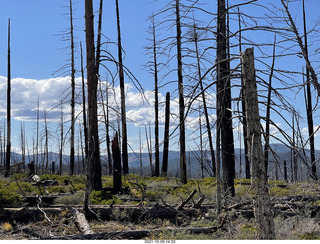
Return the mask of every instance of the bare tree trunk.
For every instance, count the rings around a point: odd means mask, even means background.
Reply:
[[[98,80],[96,71],[95,56],[94,31],[93,11],[92,0],[85,0],[85,23],[86,31],[87,65],[87,75],[88,97],[89,124],[88,135],[88,155],[87,188],[90,189],[100,190],[102,188],[101,175],[101,166],[100,155],[99,142],[98,129],[97,106],[97,86]],[[88,189],[88,193],[92,192]]]
[[[64,127],[63,123],[64,125],[63,118],[63,104],[61,99],[61,122],[60,127],[61,125],[60,132],[60,142],[59,159],[59,167],[60,165],[59,171],[59,175],[62,175],[63,161],[63,152],[64,138],[64,134],[63,134],[64,132],[63,127]]]
[[[271,68],[269,77],[268,92],[267,98],[266,117],[266,126],[265,139],[264,156],[266,171],[267,175],[268,173],[268,167],[269,155],[269,151],[270,131],[270,117],[271,101],[272,81],[273,74],[274,72],[275,60],[275,56],[276,38],[276,34],[274,38],[273,52],[273,56]]]
[[[108,163],[109,175],[113,174],[112,173],[112,163],[110,150],[110,146],[109,129],[109,117],[108,100],[108,86],[106,89],[106,105],[103,100],[103,95],[101,83],[100,84],[100,89],[102,100],[102,107],[104,118],[105,127],[106,131],[106,143],[108,158]]]
[[[310,71],[308,65],[306,68],[306,76],[307,80],[306,84],[307,90],[307,102],[306,106],[307,114],[308,128],[310,144],[310,150],[311,166],[312,172],[311,176],[314,180],[318,180],[316,166],[314,139],[314,130],[313,125],[314,127],[313,119],[312,100],[310,82]],[[304,32],[304,39],[305,43],[304,47],[305,51],[305,54],[308,58],[308,41],[307,32],[306,21],[305,6],[305,2],[304,0],[302,1],[303,5],[303,12]]]
[[[140,170],[140,176],[143,176],[142,165],[142,145],[141,134],[140,125],[139,128],[139,154]]]
[[[152,161],[152,152],[151,137],[151,130],[149,134],[150,134],[150,139],[148,138],[148,134],[147,127],[145,124],[145,131],[147,146],[148,150],[149,160],[150,166],[151,176],[154,176],[154,169]],[[150,122],[149,124],[149,131],[150,129]]]
[[[161,175],[163,176],[167,176],[168,164],[169,143],[169,129],[170,111],[170,94],[168,91],[166,94],[165,117],[165,121],[164,138],[163,155],[162,166]]]
[[[221,100],[217,99],[217,105],[216,103],[217,109],[216,114],[217,112],[216,133],[216,177],[217,189],[216,202],[217,216],[219,216],[221,212],[221,173],[220,175],[221,169],[220,171],[221,163],[221,145],[220,141],[221,135],[221,128],[220,130],[221,124],[221,114],[219,109],[220,107]]]
[[[109,126],[109,103],[108,86],[106,89],[106,143],[108,156],[109,174],[110,175],[111,175],[113,170],[112,163],[112,159],[110,147],[110,143]]]
[[[226,17],[227,11],[225,3],[225,0],[218,0],[218,4],[217,45],[217,97],[221,102],[221,106],[217,108],[219,113],[221,113],[221,133],[222,171],[222,185],[224,192],[234,197],[234,188],[235,168],[234,149],[233,130],[232,123],[231,102],[231,98],[230,69],[230,62],[227,55],[227,42]]]
[[[181,183],[186,184],[187,182],[186,156],[185,139],[185,114],[184,110],[185,110],[183,86],[182,62],[182,60],[181,40],[182,40],[181,34],[180,11],[180,0],[176,0],[176,5],[175,3],[176,11],[176,30],[177,34],[176,38],[177,44],[177,54],[178,70],[177,68],[178,74],[178,79],[179,101],[179,116],[180,122],[179,126],[180,132],[180,141],[179,139],[180,145],[180,179]]]
[[[295,131],[295,111],[293,111],[292,122],[292,154],[291,161],[292,159],[292,181],[297,181],[297,174],[298,168],[296,155],[297,151],[296,152]]]
[[[266,176],[266,170],[264,162],[264,158],[261,139],[261,129],[257,91],[255,72],[253,48],[248,48],[242,55],[242,69],[245,87],[246,110],[248,138],[249,158],[253,169],[252,173],[253,185],[257,193],[254,202],[254,211],[257,224],[257,233],[259,239],[275,239],[274,223],[273,219],[272,208],[268,192]]]
[[[25,162],[26,146],[25,130],[24,122],[22,121],[20,124],[20,140],[21,150],[22,162]]]
[[[35,166],[36,172],[37,174],[37,169],[39,169],[39,163],[40,165],[39,160],[39,128],[40,112],[40,103],[39,98],[38,96],[37,109],[37,121],[36,128],[37,126],[36,133],[36,155]]]
[[[84,132],[85,148],[85,154],[86,160],[88,157],[88,135],[87,122],[86,101],[85,84],[84,74],[83,61],[83,57],[82,44],[80,41],[81,57],[81,65],[82,83],[82,102],[83,112],[82,110],[83,116],[83,128]]]
[[[127,134],[126,115],[125,94],[124,79],[124,75],[122,57],[122,46],[121,39],[120,20],[119,9],[118,0],[116,0],[116,9],[117,21],[118,41],[118,47],[119,77],[120,82],[121,102],[121,112],[122,132],[122,157],[123,171],[124,175],[129,173],[128,163],[128,159],[127,138]]]
[[[284,162],[284,179],[287,183],[288,182],[287,169],[287,163],[285,159]]]
[[[4,176],[7,177],[9,176],[10,172],[11,151],[11,62],[10,57],[11,59],[10,48],[10,19],[9,17],[8,24],[8,55],[7,57],[8,61],[7,68],[7,138],[6,155],[6,159],[5,172]]]
[[[203,106],[204,114],[205,114],[206,126],[208,138],[210,149],[211,160],[212,164],[212,169],[213,175],[214,177],[216,172],[215,157],[211,131],[209,118],[207,106],[203,84],[201,77],[202,77],[201,70],[200,58],[199,54],[198,45],[198,35],[196,31],[196,27],[194,23],[194,36],[193,34],[194,39],[195,47],[197,62],[197,67],[199,80],[202,97]],[[202,161],[202,168],[203,166],[203,159]]]
[[[75,74],[74,53],[74,45],[73,24],[73,17],[72,4],[72,0],[70,0],[69,5],[70,3],[70,38],[71,44],[70,42],[71,48],[71,128],[70,149],[70,175],[74,175],[74,167],[75,157],[74,140],[75,120]]]
[[[159,173],[160,169],[159,148],[159,114],[158,109],[159,111],[158,105],[159,107],[158,96],[158,70],[157,55],[156,36],[156,30],[154,20],[154,15],[153,18],[152,25],[153,39],[153,47],[154,69],[154,73],[155,91],[154,89],[155,97],[155,146],[155,176],[159,177],[160,171]]]
[[[44,111],[44,124],[45,128],[43,129],[45,129],[44,134],[45,132],[45,146],[44,144],[45,148],[44,147],[45,155],[45,163],[46,161],[45,168],[45,172],[48,173],[49,173],[49,152],[48,145],[49,135],[47,123],[47,113],[48,112]]]
[[[121,154],[118,142],[118,137],[117,132],[112,141],[112,146],[113,164],[113,193],[116,194],[120,192],[122,185],[122,181],[121,177],[122,173],[121,164]]]

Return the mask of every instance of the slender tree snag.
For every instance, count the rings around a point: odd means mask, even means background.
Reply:
[[[165,121],[164,138],[163,155],[162,166],[161,175],[163,176],[167,176],[168,164],[169,143],[169,131],[170,113],[170,94],[168,91],[166,94],[165,117]]]
[[[287,169],[287,163],[285,159],[284,162],[284,179],[287,183],[288,182]]]
[[[109,175],[111,175],[113,170],[112,161],[112,159],[110,147],[110,143],[109,126],[109,94],[108,87],[107,85],[106,92],[106,110],[105,114],[106,120],[105,127],[106,125],[106,142],[108,157]]]
[[[39,97],[38,95],[37,108],[37,117],[36,128],[37,126],[36,133],[36,157],[35,164],[36,172],[39,167],[40,162],[39,161],[39,129],[40,113],[40,104]]]
[[[100,0],[99,9],[98,27],[97,41],[96,56],[96,73],[98,77],[99,75],[100,62],[101,48],[101,38],[102,20],[103,0]]]
[[[268,168],[269,152],[269,148],[270,142],[269,144],[270,138],[270,117],[271,101],[272,81],[274,71],[275,61],[275,54],[276,40],[276,36],[275,34],[274,40],[273,51],[273,55],[271,68],[269,77],[268,92],[267,98],[266,117],[266,126],[265,139],[264,156],[266,171],[267,175],[268,173]]]
[[[222,186],[225,193],[234,196],[234,189],[235,167],[234,151],[233,128],[232,124],[231,101],[230,67],[230,61],[228,60],[227,49],[227,37],[226,19],[227,11],[226,7],[225,0],[218,0],[218,7],[217,42],[217,99],[221,101],[219,107],[217,107],[218,113],[221,114],[221,122],[220,127],[222,162]]]
[[[268,192],[266,176],[266,170],[265,166],[261,138],[261,129],[257,91],[255,72],[253,48],[248,48],[242,55],[242,73],[245,87],[244,88],[246,107],[247,126],[248,138],[249,157],[252,167],[252,176],[253,186],[257,193],[254,203],[254,210],[257,226],[258,239],[275,239],[274,223],[273,218],[272,208]]]
[[[317,76],[312,66],[308,56],[307,51],[303,44],[302,39],[300,36],[297,28],[294,21],[293,20],[288,7],[284,0],[281,0],[281,2],[285,9],[285,11],[289,19],[290,25],[294,34],[295,35],[302,54],[304,59],[305,59],[306,65],[309,70],[311,77],[310,83],[311,81],[317,91],[319,97],[320,95],[320,84],[319,84]]]
[[[62,174],[63,160],[63,143],[64,145],[63,140],[64,142],[63,126],[64,122],[63,121],[63,104],[61,99],[60,106],[60,111],[61,109],[60,114],[60,141],[59,158],[59,169],[58,174],[60,175]]]
[[[88,135],[87,122],[86,101],[85,84],[84,72],[83,61],[83,55],[82,44],[80,41],[81,59],[81,68],[82,86],[82,105],[83,109],[82,109],[83,119],[84,141],[85,139],[85,156],[87,160],[88,154]]]
[[[177,46],[177,59],[178,65],[177,63],[178,69],[177,68],[178,75],[178,79],[179,101],[179,116],[180,122],[179,126],[180,132],[180,141],[179,139],[180,145],[180,179],[181,183],[186,184],[187,182],[186,156],[185,141],[185,111],[183,85],[182,62],[182,58],[181,41],[182,39],[181,34],[180,11],[180,1],[176,0],[175,6],[176,10],[176,30],[177,34],[176,38]]]
[[[112,141],[112,146],[113,164],[113,193],[116,194],[120,192],[122,185],[122,181],[121,177],[122,173],[121,164],[121,154],[118,141],[118,135],[117,132]]]
[[[11,150],[11,62],[10,57],[11,59],[10,50],[10,19],[9,17],[8,24],[8,43],[7,70],[7,136],[6,155],[5,174],[3,176],[8,177],[10,173]]]
[[[197,62],[197,66],[199,81],[202,96],[203,108],[205,116],[208,139],[209,143],[212,166],[213,177],[215,177],[216,169],[215,160],[215,156],[213,146],[212,136],[211,131],[209,118],[206,100],[205,98],[205,94],[201,77],[202,77],[200,59],[198,47],[198,32],[197,34],[195,23],[194,25],[194,33],[193,35],[195,47]],[[201,163],[203,169],[203,159]],[[202,149],[201,152],[201,157],[203,157],[202,154]],[[202,132],[201,134],[201,139],[202,137]]]
[[[70,0],[70,38],[71,44],[70,42],[71,48],[71,128],[70,149],[70,175],[73,175],[74,173],[75,153],[74,144],[74,140],[75,120],[75,74],[74,53],[74,45],[73,24],[73,15],[72,4],[72,0]]]
[[[122,157],[123,171],[124,175],[129,173],[128,162],[128,158],[127,139],[127,135],[126,114],[125,94],[124,79],[124,74],[122,58],[122,46],[121,39],[120,20],[119,7],[118,0],[116,0],[116,8],[117,22],[118,44],[118,54],[119,76],[120,85],[121,105],[121,112],[122,138]]]
[[[154,176],[154,170],[152,156],[152,151],[151,146],[152,148],[151,141],[151,137],[150,122],[149,124],[150,136],[150,140],[148,136],[147,126],[145,124],[145,130],[146,140],[148,152],[149,158],[150,168],[151,176]]]
[[[153,43],[153,54],[154,62],[153,60],[154,68],[154,79],[155,91],[154,89],[155,97],[155,172],[155,176],[159,177],[160,166],[159,160],[160,162],[159,155],[159,116],[158,109],[159,111],[158,105],[159,107],[158,96],[158,70],[157,53],[156,36],[156,32],[154,16],[153,17],[152,25]]]
[[[312,102],[311,90],[310,83],[310,69],[307,64],[306,71],[306,76],[307,80],[306,84],[307,90],[307,102],[306,106],[307,114],[308,127],[310,146],[310,151],[311,167],[312,171],[311,176],[312,179],[316,180],[318,179],[317,175],[316,164],[315,153],[314,130]],[[304,0],[302,1],[303,5],[303,14],[304,30],[304,34],[305,46],[304,44],[305,55],[308,59],[308,39],[307,34],[306,19],[305,8],[305,4]]]

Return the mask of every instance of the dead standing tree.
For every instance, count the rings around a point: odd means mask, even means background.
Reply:
[[[182,62],[182,56],[181,49],[182,43],[181,45],[182,40],[181,33],[180,10],[180,1],[176,0],[175,6],[176,10],[176,30],[177,34],[176,38],[177,54],[178,70],[177,68],[178,75],[178,79],[179,101],[179,116],[180,122],[179,126],[180,132],[180,141],[179,139],[180,147],[180,179],[181,183],[186,184],[187,182],[186,156],[185,135],[185,110],[183,86]]]
[[[6,156],[5,172],[4,177],[8,177],[10,172],[11,150],[11,62],[10,57],[11,59],[10,50],[10,18],[8,21],[8,53],[7,60],[8,58],[7,75],[7,137]]]
[[[165,121],[164,138],[163,155],[162,168],[161,172],[161,176],[167,176],[168,164],[169,143],[169,134],[170,110],[170,94],[168,91],[166,94],[165,117]]]
[[[254,58],[253,48],[248,48],[242,55],[242,74],[244,82],[244,91],[246,107],[247,129],[247,138],[249,153],[249,159],[252,166],[252,174],[253,186],[257,193],[254,203],[254,211],[257,224],[257,233],[259,239],[275,239],[274,223],[273,219],[272,208],[268,192],[267,183],[267,174],[264,162],[264,158],[261,139],[261,126],[260,121],[257,88],[255,73]]]
[[[124,74],[122,56],[122,48],[121,37],[120,20],[119,7],[118,0],[116,0],[116,7],[117,23],[118,45],[118,54],[119,76],[120,85],[121,105],[121,113],[122,135],[122,157],[123,171],[124,175],[129,173],[128,164],[128,158],[127,139],[127,135],[126,114],[125,95],[124,78]]]
[[[227,37],[226,18],[227,12],[225,0],[218,0],[217,33],[217,99],[220,105],[217,109],[217,113],[218,115],[217,120],[221,120],[220,127],[220,133],[216,135],[221,138],[222,167],[222,185],[224,192],[233,196],[235,195],[234,188],[235,168],[234,149],[233,130],[232,123],[231,100],[230,68],[230,62],[227,53]],[[218,160],[216,164],[220,163]]]
[[[75,152],[74,145],[74,140],[75,120],[75,78],[74,49],[74,44],[73,23],[73,15],[72,4],[72,0],[70,0],[69,4],[70,4],[69,8],[70,12],[70,30],[71,60],[71,128],[70,149],[70,175],[74,175]]]
[[[88,147],[87,170],[87,179],[85,196],[84,203],[84,212],[88,215],[90,214],[88,206],[90,193],[91,193],[92,189],[99,190],[102,188],[101,175],[101,166],[100,155],[99,142],[98,129],[97,106],[97,88],[98,80],[97,73],[94,37],[94,24],[93,5],[92,0],[85,0],[85,20],[87,59],[87,76],[88,98]]]
[[[289,10],[288,4],[286,4],[284,0],[281,0],[285,12],[288,18],[288,23],[292,31],[296,38],[297,43],[301,51],[301,53],[306,63],[307,71],[307,94],[310,87],[310,83],[312,83],[317,91],[319,97],[320,95],[320,85],[315,71],[311,63],[308,55],[306,25],[305,17],[304,0],[303,3],[303,15],[304,19],[305,41],[305,45],[303,45],[303,42],[296,25],[293,19]],[[311,176],[313,179],[317,180],[318,178],[316,170],[316,165],[314,149],[314,133],[313,128],[312,109],[309,108],[312,107],[311,100],[311,93],[309,97],[308,95],[307,111],[308,127],[309,133],[311,161],[311,167],[312,171]]]

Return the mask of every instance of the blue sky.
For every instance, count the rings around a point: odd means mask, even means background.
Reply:
[[[63,40],[63,34],[69,26],[68,13],[68,7],[69,1],[61,0],[48,1],[40,0],[14,0],[8,1],[0,0],[1,5],[0,12],[0,79],[0,91],[5,92],[5,82],[7,62],[7,30],[8,18],[11,18],[11,60],[13,84],[12,98],[13,104],[13,147],[19,152],[19,126],[21,120],[25,121],[29,146],[31,148],[35,127],[35,121],[37,102],[39,96],[41,110],[49,110],[56,105],[65,97],[69,89],[68,72],[55,72],[68,63],[69,56],[66,47],[70,44]],[[120,0],[120,9],[123,47],[125,51],[125,58],[124,63],[134,74],[138,78],[145,90],[145,95],[152,101],[154,95],[150,92],[153,88],[153,77],[143,66],[148,60],[144,47],[147,43],[147,37],[146,30],[149,25],[147,18],[169,1],[133,0]],[[129,125],[129,143],[136,151],[138,148],[138,124],[145,122],[152,122],[152,102],[148,105],[142,101],[131,83],[127,89],[128,95],[127,108],[128,116],[135,121]],[[84,14],[84,1],[74,0],[74,20],[76,43],[76,70],[80,69],[79,43],[81,40],[85,51]],[[116,29],[114,1],[104,1],[103,33],[112,41],[116,41]],[[315,0],[306,0],[309,27],[316,23],[320,6],[320,2]],[[193,139],[197,137],[196,133],[192,133],[196,128],[198,121],[197,116],[192,115],[187,123],[189,134],[188,144],[190,148],[196,148]],[[287,59],[277,59],[277,65],[287,68],[300,70],[303,62],[296,57]],[[284,94],[291,103],[295,103],[303,115],[304,104],[301,100],[301,92],[295,97],[287,91]],[[59,108],[49,113],[51,131],[53,135],[57,134],[56,126],[59,115]],[[301,28],[300,2],[289,5],[293,15]],[[274,36],[259,32],[259,34],[251,35],[252,39],[258,42],[267,41],[272,42]],[[209,11],[215,12],[215,1],[203,0],[204,7]],[[160,100],[163,101],[166,92],[176,89],[175,84],[161,89]],[[255,7],[249,7],[241,11],[247,11],[256,15],[263,15],[261,7],[258,13]],[[279,6],[280,1],[260,0],[261,4],[267,6],[271,3]],[[200,18],[205,22],[209,22],[209,15],[196,13],[196,17]],[[0,108],[0,116],[5,119],[5,103]],[[51,149],[55,150],[58,141],[51,139]],[[66,102],[64,108],[66,119],[70,108]],[[178,149],[177,136],[172,143],[174,149]],[[172,101],[173,112],[178,111],[176,102]],[[94,0],[94,8],[97,17],[98,1]],[[114,48],[110,43],[107,47],[116,55]],[[319,124],[319,116],[315,113],[315,123]],[[233,29],[237,29],[237,22],[231,23]],[[312,45],[314,50],[318,40],[314,39]],[[162,37],[171,32],[165,28],[166,33],[162,32]],[[214,107],[214,94],[212,90],[212,97],[211,102]],[[166,79],[176,79],[173,74]],[[214,122],[214,110],[212,110],[212,122]],[[275,119],[283,127],[283,121]],[[173,119],[172,128],[177,124]],[[102,78],[106,77],[102,68]],[[160,137],[162,139],[163,133],[161,128]],[[231,5],[239,1],[230,1]],[[271,48],[267,48],[267,52],[271,53]],[[69,124],[65,123],[65,132]],[[239,146],[239,140],[236,140],[236,146]],[[260,53],[256,48],[257,57]],[[140,130],[144,133],[143,125]],[[0,101],[4,103],[4,96]],[[234,122],[236,127],[239,122]],[[236,90],[234,96],[238,95]],[[0,117],[0,128],[2,123]],[[81,73],[77,73],[78,78]],[[69,153],[67,148],[65,153]],[[80,112],[80,106],[77,111]],[[301,127],[305,127],[305,123]]]

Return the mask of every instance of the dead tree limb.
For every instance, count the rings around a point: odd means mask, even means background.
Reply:
[[[182,210],[185,205],[191,200],[197,191],[198,190],[193,190],[191,194],[189,195],[187,199],[181,202],[176,208],[178,210]]]

